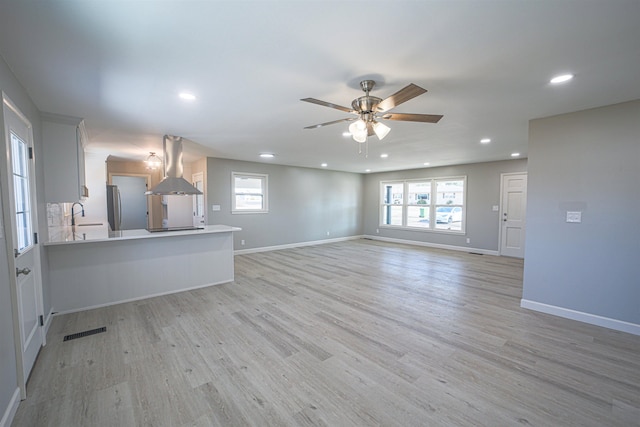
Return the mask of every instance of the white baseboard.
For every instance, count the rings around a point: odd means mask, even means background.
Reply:
[[[477,253],[487,255],[500,256],[498,251],[482,249],[439,244],[417,241],[391,238],[369,235],[359,235],[340,238],[328,239],[273,246],[254,248],[248,249],[234,250],[234,255],[237,255],[253,253],[287,249],[331,243],[365,238],[373,240],[384,241],[392,243],[404,244],[442,249]]]
[[[339,242],[351,240],[356,240],[365,237],[360,235],[358,236],[353,236],[337,238],[303,242],[281,245],[272,246],[246,249],[234,250],[234,255],[238,255],[245,254],[262,252],[295,248],[309,246]]]
[[[17,411],[20,401],[20,389],[16,388],[12,397],[8,405],[3,414],[2,419],[0,419],[0,427],[10,427]]]
[[[640,325],[632,323],[574,310],[546,304],[524,299],[521,299],[521,307],[524,308],[557,316],[590,324],[611,329],[636,335],[640,335]]]
[[[498,251],[483,249],[450,245],[439,244],[419,241],[400,239],[383,237],[374,235],[364,235],[363,238],[394,243],[411,245],[450,250],[475,253],[486,255],[500,256]]]

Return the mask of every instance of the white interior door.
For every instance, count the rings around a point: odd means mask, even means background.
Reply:
[[[23,399],[26,397],[26,382],[37,355],[45,340],[42,324],[43,307],[39,249],[35,233],[38,229],[37,224],[34,169],[32,134],[31,124],[7,98],[3,95],[3,113],[5,128],[4,146],[6,154],[7,175],[1,179],[7,183],[8,192],[4,196],[8,202],[11,228],[11,239],[6,239],[8,251],[14,254],[12,263],[10,258],[10,271],[15,272],[11,281],[13,304],[14,308],[16,345],[20,352],[18,356],[18,377]]]
[[[517,174],[503,174],[501,186],[502,190],[501,199],[501,240],[500,255],[524,258],[526,227],[527,173],[519,173]]]
[[[204,194],[198,194],[193,197],[193,226],[197,227],[201,227],[205,225],[204,208]],[[204,173],[200,172],[192,175],[192,183],[194,187],[204,193],[204,187],[203,174]]]
[[[113,185],[117,186],[120,192],[121,212],[121,230],[144,229],[148,228],[148,201],[145,193],[147,190],[147,177],[141,176],[112,175],[111,180]]]

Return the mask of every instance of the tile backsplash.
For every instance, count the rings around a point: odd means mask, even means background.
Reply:
[[[70,211],[71,203],[47,203],[47,222],[49,227],[55,227],[69,225],[70,223]]]

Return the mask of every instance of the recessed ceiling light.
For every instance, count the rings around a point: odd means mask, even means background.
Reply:
[[[371,172],[371,169],[366,169],[365,172]]]
[[[428,162],[423,163],[424,166],[428,166],[431,164]]]
[[[572,79],[574,76],[573,74],[563,74],[553,77],[550,81],[550,83],[555,84],[563,83],[568,81]]]
[[[491,139],[489,138],[484,138],[480,140],[480,143],[485,144],[487,144],[491,142]]]
[[[388,158],[388,154],[384,153],[379,156],[382,158]]]
[[[520,153],[516,152],[512,153],[511,152],[511,157],[516,157],[520,156]]]
[[[260,156],[262,158],[271,158],[275,157],[275,155],[271,153],[261,153]]]
[[[345,137],[350,137],[351,135],[351,133],[347,131],[346,131],[341,134]]]
[[[327,163],[323,163],[322,162],[321,167],[326,167],[329,165]]]
[[[194,94],[186,92],[181,92],[180,94],[179,92],[179,97],[184,100],[192,101],[196,99],[196,97]]]

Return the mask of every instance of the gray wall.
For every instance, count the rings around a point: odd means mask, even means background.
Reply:
[[[528,220],[523,297],[526,300],[636,324],[640,323],[640,100],[616,105],[530,121],[529,142]],[[582,223],[566,223],[566,211],[582,211]]]
[[[357,174],[316,169],[286,166],[264,163],[239,161],[215,158],[207,158],[207,204],[209,224],[222,224],[240,227],[244,230],[234,233],[234,246],[236,250],[258,248],[361,235],[362,231],[362,176]],[[231,172],[259,173],[268,175],[269,212],[253,214],[231,214]],[[212,211],[212,205],[221,205],[221,210],[216,212]],[[244,247],[239,243],[244,239]]]
[[[5,239],[0,237],[0,359],[1,363],[0,368],[0,418],[2,417],[17,387],[17,379],[15,350],[13,330],[13,319],[11,299],[11,294],[9,282],[9,271]],[[0,215],[2,215],[2,204],[1,197],[4,189],[0,188]]]
[[[13,336],[13,324],[8,272],[8,257],[5,247],[6,243],[4,239],[0,239],[1,248],[0,253],[0,345],[1,349],[0,354],[0,416],[1,418],[17,386],[15,351]],[[40,189],[44,188],[43,168],[38,159],[42,152],[40,117],[39,112],[29,97],[26,91],[17,80],[2,57],[0,57],[0,91],[3,91],[30,121],[33,126],[33,131],[36,161],[36,186]],[[49,312],[50,308],[49,290],[46,269],[43,273],[43,285],[45,314]],[[38,216],[45,219],[45,223],[40,225],[40,230],[46,230],[46,212],[43,195],[38,200]],[[4,148],[5,144],[4,137],[4,122],[0,113],[0,127],[2,131],[2,140],[0,147]],[[8,225],[6,230],[10,232],[9,218],[3,218],[3,223]],[[1,173],[6,173],[6,167],[2,164]],[[4,188],[0,190],[6,192]]]
[[[410,170],[371,174],[365,176],[364,194],[364,234],[381,237],[416,241],[433,244],[466,247],[491,251],[497,251],[499,246],[499,212],[492,211],[492,205],[499,205],[500,199],[500,177],[502,173],[527,172],[527,159],[522,159]],[[441,232],[425,231],[395,230],[379,227],[380,181],[407,179],[447,177],[452,176],[467,176],[467,198],[466,231],[465,235],[446,234]],[[467,238],[471,238],[471,244],[466,243]],[[378,228],[380,233],[375,233]]]

